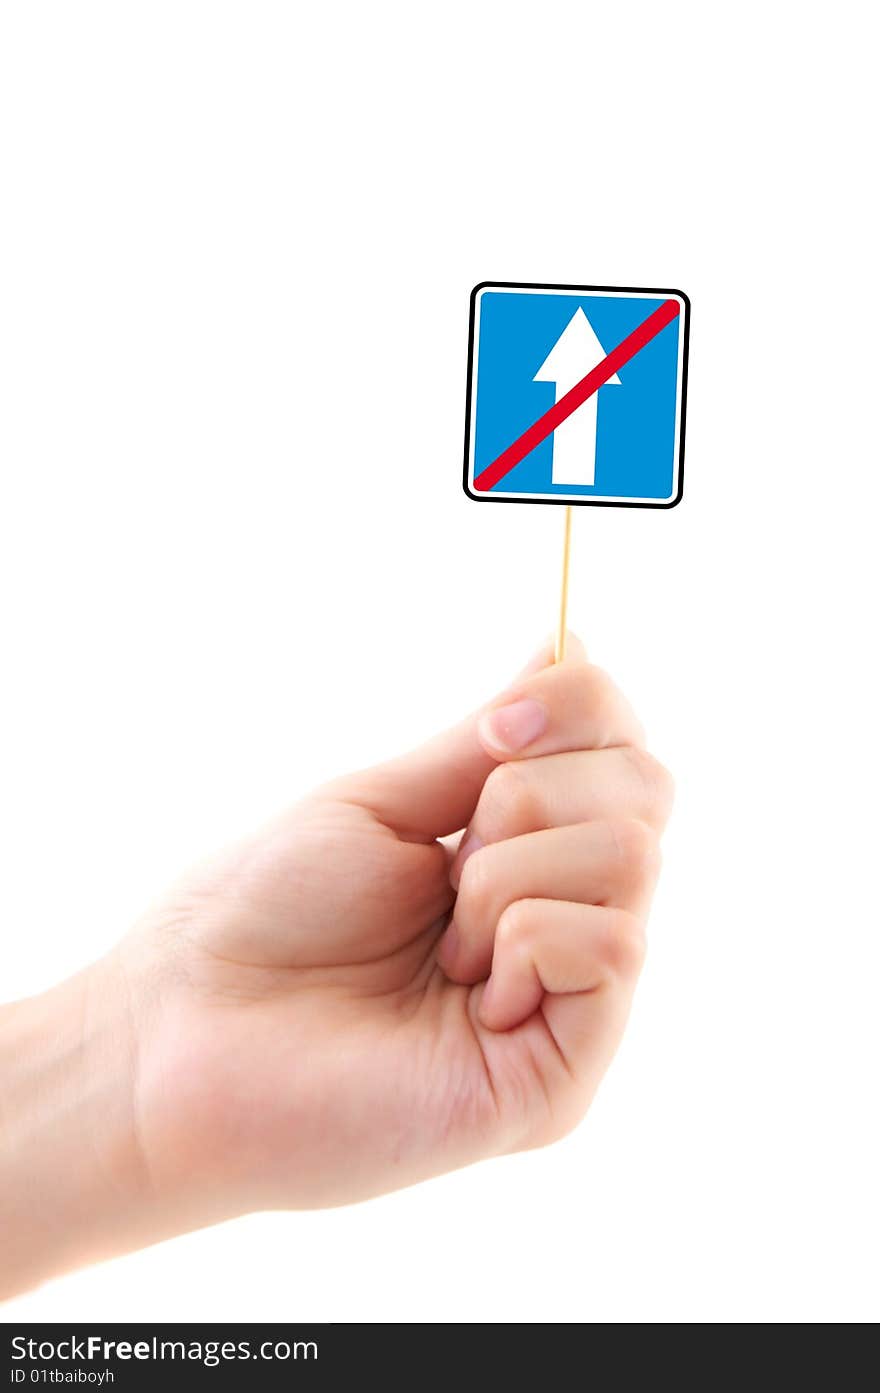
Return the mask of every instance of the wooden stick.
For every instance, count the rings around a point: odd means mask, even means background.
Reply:
[[[555,663],[561,662],[565,658],[570,560],[572,519],[572,506],[566,505],[565,512],[562,577],[558,627],[555,648]]]

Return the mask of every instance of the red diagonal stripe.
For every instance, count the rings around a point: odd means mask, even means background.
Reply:
[[[665,301],[653,312],[594,368],[529,427],[473,480],[475,489],[482,491],[489,490],[552,432],[680,313],[679,301],[670,299]]]

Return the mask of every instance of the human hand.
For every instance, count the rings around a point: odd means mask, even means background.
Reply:
[[[584,1113],[618,1043],[642,959],[644,926],[658,867],[658,840],[672,800],[668,775],[643,749],[641,729],[624,700],[572,640],[567,660],[553,667],[545,655],[490,706],[411,755],[334,782],[308,797],[262,832],[189,877],[75,988],[90,1062],[80,1064],[81,1125],[116,1196],[113,1223],[95,1224],[67,1261],[84,1261],[251,1209],[337,1205],[398,1188],[494,1154],[545,1144],[569,1130]],[[87,1080],[110,1056],[118,1079],[99,1088]]]

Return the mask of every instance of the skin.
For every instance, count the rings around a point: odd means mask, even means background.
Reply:
[[[0,1294],[8,1295],[69,1269],[248,1211],[349,1204],[500,1153],[547,1144],[570,1130],[584,1114],[620,1039],[643,956],[645,922],[659,866],[658,840],[671,805],[670,776],[644,749],[642,730],[625,701],[572,637],[563,664],[544,653],[496,701],[416,752],[322,787],[259,833],[188,876],[104,959],[53,991],[0,1010]]]

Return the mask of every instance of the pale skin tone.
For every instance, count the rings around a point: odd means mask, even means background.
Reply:
[[[625,700],[572,637],[565,662],[554,666],[548,651],[486,707],[414,753],[324,786],[259,833],[184,879],[107,957],[49,993],[0,1009],[0,1295],[8,1296],[70,1269],[251,1210],[332,1206],[354,1202],[505,1152],[547,1144],[567,1132],[583,1116],[621,1037],[643,955],[644,927],[658,869],[658,843],[671,803],[670,778],[644,748],[642,730]]]

